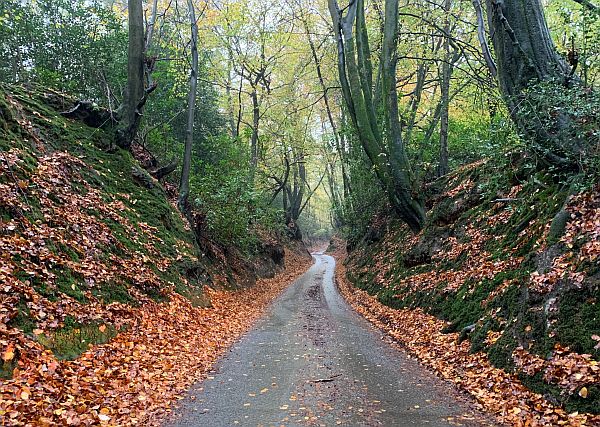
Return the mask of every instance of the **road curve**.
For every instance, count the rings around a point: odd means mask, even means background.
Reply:
[[[351,309],[338,293],[333,281],[335,261],[332,257],[318,253],[313,255],[316,263],[275,301],[261,321],[239,341],[217,365],[214,372],[204,381],[195,385],[167,425],[172,427],[265,426],[345,425],[350,426],[437,426],[460,425],[471,426],[494,425],[449,384],[440,380],[405,354],[390,346],[382,334]]]

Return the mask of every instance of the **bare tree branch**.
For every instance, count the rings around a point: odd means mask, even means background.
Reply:
[[[496,77],[497,73],[497,67],[492,57],[490,49],[487,40],[484,21],[482,8],[481,5],[480,0],[473,0],[473,4],[477,17],[477,32],[479,41],[481,45],[482,51],[484,57],[489,70],[493,77]]]

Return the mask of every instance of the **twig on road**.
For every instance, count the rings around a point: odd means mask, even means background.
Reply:
[[[323,378],[312,380],[307,381],[309,382],[316,383],[327,382],[331,382],[337,377],[341,376],[341,374],[337,374],[327,378]]]

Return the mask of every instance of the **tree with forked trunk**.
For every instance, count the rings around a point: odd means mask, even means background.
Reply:
[[[377,85],[373,87],[373,74],[370,49],[365,19],[365,9],[364,0],[352,0],[342,12],[336,0],[329,0],[328,5],[333,22],[338,51],[338,69],[343,95],[351,121],[363,148],[373,166],[377,176],[388,196],[391,204],[399,216],[413,231],[418,232],[424,226],[425,214],[422,202],[414,196],[413,176],[401,134],[398,106],[398,96],[396,86],[396,77],[398,29],[398,0],[385,0],[382,44]],[[383,120],[378,120],[377,111],[383,111]]]

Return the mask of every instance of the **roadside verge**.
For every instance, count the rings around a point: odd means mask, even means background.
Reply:
[[[114,425],[123,426],[136,425],[157,426],[192,384],[202,379],[222,354],[261,317],[267,307],[289,284],[306,271],[312,259],[286,249],[286,270],[274,278],[260,280],[252,287],[236,291],[205,289],[211,301],[210,307],[196,307],[187,299],[176,293],[169,294],[169,301],[148,303],[132,310],[133,322],[130,328],[120,333],[107,344],[93,346],[79,357],[71,361],[56,360],[50,351],[37,350],[38,364],[16,373],[13,379],[0,383],[0,415],[9,425]]]
[[[379,302],[377,298],[355,287],[348,281],[344,261],[347,256],[343,242],[336,242],[335,251],[330,254],[336,258],[336,284],[341,294],[356,311],[391,338],[401,348],[418,359],[423,365],[432,370],[440,377],[455,384],[459,388],[472,396],[484,411],[494,414],[500,423],[517,426],[600,426],[600,416],[578,413],[569,413],[547,401],[543,396],[532,392],[525,387],[516,376],[494,367],[483,353],[470,353],[470,344],[466,341],[459,343],[459,333],[442,333],[447,323],[423,312],[419,309],[393,309]]]

